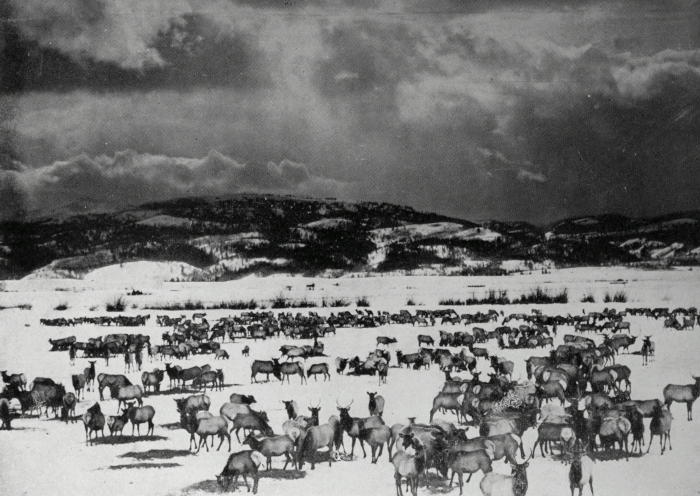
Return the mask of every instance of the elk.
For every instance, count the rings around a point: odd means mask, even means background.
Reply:
[[[360,431],[363,429],[368,429],[384,425],[384,421],[379,417],[373,416],[365,418],[354,418],[349,415],[349,410],[352,404],[352,400],[347,406],[340,406],[336,400],[337,408],[340,414],[340,428],[347,433],[352,440],[351,447],[351,456],[354,456],[354,447],[357,440],[359,439],[361,448],[365,457],[366,457],[363,441],[360,437]]]
[[[25,374],[21,373],[8,375],[6,370],[1,371],[3,381],[7,384],[16,388],[19,390],[24,391],[26,388],[27,382],[27,378]]]
[[[664,402],[670,413],[670,407],[672,402],[686,403],[687,411],[687,420],[692,422],[692,410],[693,404],[700,394],[700,377],[696,376],[692,376],[695,381],[695,384],[681,385],[668,384],[663,390]]]
[[[79,398],[82,396],[84,400],[84,390],[86,383],[86,379],[84,374],[73,374],[71,377],[73,387],[76,394]]]
[[[0,429],[12,430],[11,423],[13,417],[11,409],[10,403],[7,398],[3,397],[0,400],[0,418],[1,424]]]
[[[195,453],[199,452],[203,443],[208,452],[207,436],[219,436],[220,442],[217,451],[219,451],[223,443],[224,439],[228,439],[228,450],[230,453],[231,447],[231,437],[228,431],[228,423],[225,417],[209,415],[210,416],[200,416],[204,412],[186,411],[180,411],[180,423],[190,434],[190,450],[194,441],[197,446]],[[199,435],[199,444],[195,440],[195,434]]]
[[[633,454],[638,446],[640,453],[645,443],[644,438],[644,414],[637,408],[635,407],[628,410],[628,415],[631,425],[631,431],[633,439],[632,447]]]
[[[300,471],[303,467],[305,458],[311,457],[311,469],[315,470],[315,458],[312,457],[318,449],[327,448],[329,453],[329,468],[334,457],[334,446],[337,442],[338,436],[342,436],[342,432],[339,420],[336,416],[331,416],[326,424],[310,427],[300,435],[298,440],[297,459],[297,466]]]
[[[307,381],[303,365],[299,362],[295,361],[296,362],[286,362],[279,365],[279,372],[282,377],[281,381],[284,383],[284,378],[287,377],[287,383],[290,384],[290,375],[299,375],[301,384],[303,384]]]
[[[73,393],[69,392],[64,394],[62,398],[61,417],[67,423],[71,414],[75,415],[75,409],[77,402],[76,396]]]
[[[481,481],[480,486],[481,491],[484,496],[525,496],[528,488],[527,470],[529,458],[522,463],[511,464],[512,474],[509,476],[492,472],[487,473]]]
[[[251,366],[251,383],[257,382],[257,374],[266,374],[266,381],[269,382],[269,378],[270,374],[274,375],[277,379],[281,381],[282,377],[280,373],[280,365],[277,359],[270,361],[254,360]]]
[[[134,400],[134,399],[138,402],[139,406],[143,406],[143,390],[141,386],[137,385],[128,385],[120,387],[112,387],[110,391],[113,398],[118,399],[118,412],[121,407],[122,403],[126,404],[130,400]]]
[[[103,394],[104,388],[110,388],[110,392],[117,391],[114,389],[116,386],[117,389],[123,386],[131,385],[131,381],[123,375],[109,374],[102,373],[97,375],[98,391],[100,396],[100,400],[104,400]]]
[[[248,450],[231,454],[228,459],[221,473],[217,475],[217,482],[224,491],[227,491],[231,483],[236,484],[239,476],[242,476],[247,489],[250,492],[246,476],[252,474],[253,480],[253,494],[257,494],[258,482],[258,467],[265,462],[265,457],[259,452],[252,450]]]
[[[144,391],[148,393],[149,387],[153,389],[153,392],[160,392],[160,384],[164,377],[164,371],[155,368],[152,372],[143,371],[141,378],[142,382]]]
[[[370,416],[375,416],[382,417],[384,409],[385,401],[383,396],[376,393],[378,392],[367,392],[369,398],[369,402],[368,407]]]
[[[86,437],[86,443],[89,443],[93,432],[95,433],[95,439],[97,439],[98,431],[102,432],[102,436],[104,439],[104,432],[105,418],[101,411],[99,403],[96,403],[86,411],[82,418],[84,425]]]
[[[110,432],[110,436],[113,436],[118,433],[122,434],[124,428],[128,421],[128,410],[123,410],[121,415],[113,416],[109,416],[107,419],[107,425]]]
[[[454,451],[449,453],[447,461],[448,468],[452,470],[452,474],[450,478],[449,487],[451,487],[455,474],[458,474],[458,482],[461,496],[463,493],[463,473],[468,473],[467,483],[469,483],[473,474],[480,470],[485,474],[492,472],[492,465],[493,451],[487,448],[471,451]]]
[[[620,447],[624,452],[626,460],[628,460],[628,436],[631,430],[631,423],[626,417],[607,417],[602,420],[598,433],[603,449],[614,448],[616,443],[619,443]]]
[[[92,386],[94,389],[94,383],[96,376],[96,372],[95,367],[96,361],[87,361],[91,365],[85,368],[83,374],[84,374],[87,388],[89,392]]]
[[[208,396],[204,394],[198,395],[192,395],[186,398],[173,399],[176,403],[177,409],[179,412],[186,411],[193,411],[208,410],[211,404],[211,400]]]
[[[140,437],[140,424],[147,423],[148,427],[146,435],[153,434],[154,427],[153,418],[155,414],[155,409],[149,405],[136,407],[134,402],[126,403],[127,408],[122,411],[127,414],[127,415],[132,425],[132,436],[134,436],[134,429],[135,427]],[[140,406],[143,403],[139,403]]]
[[[246,395],[238,393],[232,393],[229,398],[230,403],[238,403],[251,404],[256,403],[255,397],[252,395]]]
[[[668,408],[662,408],[660,405],[656,408],[650,424],[650,438],[647,453],[648,453],[651,447],[653,438],[657,434],[659,437],[660,446],[662,456],[664,452],[666,444],[666,440],[668,440],[669,450],[672,450],[671,439],[670,435],[672,423],[672,416]]]
[[[324,383],[326,380],[330,380],[329,368],[327,363],[316,363],[318,364],[313,364],[308,368],[307,376],[314,376],[315,381],[317,381],[317,375],[323,375],[324,379]]]
[[[651,340],[651,336],[645,336],[643,342],[641,352],[643,360],[643,365],[647,365],[650,357],[654,358],[655,352],[655,343]]]
[[[388,371],[389,367],[387,362],[381,359],[377,364],[378,383],[379,385],[387,383]]]
[[[365,442],[371,447],[371,461],[373,464],[377,462],[383,451],[385,443],[387,445],[389,460],[391,460],[391,449],[389,443],[392,437],[391,429],[385,425],[381,425],[381,426],[369,428],[362,428],[360,431],[359,438],[361,442]]]
[[[392,337],[382,336],[378,336],[376,339],[377,346],[381,345],[385,345],[386,346],[390,344],[397,343],[397,339]]]
[[[296,469],[296,461],[294,458],[294,443],[292,439],[286,435],[263,437],[259,439],[249,434],[242,443],[251,447],[250,448],[260,452],[266,459],[266,470],[270,470],[273,466],[271,461],[273,456],[285,456],[285,463],[282,470],[285,470],[290,461]]]
[[[235,431],[238,442],[240,443],[239,430],[243,429],[245,434],[246,428],[249,432],[258,431],[266,436],[273,436],[273,431],[268,423],[267,414],[264,412],[257,412],[251,411],[251,413],[238,414],[233,418],[231,432]]]
[[[215,360],[220,359],[229,359],[230,357],[229,353],[225,350],[221,349],[217,349],[215,353]]]
[[[406,451],[398,450],[393,456],[391,461],[395,469],[395,474],[394,474],[397,496],[403,496],[401,488],[401,483],[405,478],[406,482],[407,490],[410,490],[413,496],[417,496],[418,482],[419,477],[424,473],[426,466],[426,457],[423,444],[415,437],[413,433],[399,434],[403,441],[404,449],[408,448],[412,448],[413,454]]]
[[[593,460],[585,453],[586,449],[574,449],[573,456],[569,472],[569,482],[572,496],[574,496],[575,489],[578,488],[579,492],[579,496],[582,496],[583,488],[588,484],[590,488],[592,496],[594,495],[593,486]],[[579,440],[577,448],[581,447]]]
[[[440,392],[433,400],[433,404],[431,410],[430,409],[429,421],[432,422],[434,414],[440,409],[449,410],[454,411],[458,418],[460,417],[461,405],[459,399],[462,393],[444,393]]]
[[[560,443],[562,453],[566,452],[566,447],[571,447],[576,440],[576,436],[572,427],[566,424],[560,424],[547,422],[543,422],[538,427],[538,437],[533,446],[533,457],[534,455],[534,449],[539,443],[540,447],[541,455],[545,457],[544,448],[550,443]]]

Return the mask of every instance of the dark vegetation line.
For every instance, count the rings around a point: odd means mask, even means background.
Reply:
[[[522,295],[513,299],[509,298],[507,290],[489,290],[485,296],[481,297],[470,297],[463,300],[457,299],[444,299],[439,301],[439,305],[456,306],[481,305],[487,304],[492,305],[527,304],[553,304],[568,303],[568,290],[564,289],[551,293],[539,287],[537,287]]]

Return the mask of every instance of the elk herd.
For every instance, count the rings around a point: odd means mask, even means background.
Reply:
[[[152,344],[150,334],[110,334],[79,341],[73,336],[49,339],[50,351],[69,351],[71,367],[78,356],[89,360],[82,372],[71,374],[73,393],[51,378],[35,377],[30,381],[25,373],[1,371],[5,386],[0,398],[0,417],[6,430],[19,415],[53,411],[67,422],[82,419],[87,443],[103,442],[120,435],[130,422],[131,436],[154,435],[156,409],[143,401],[167,391],[181,395],[171,404],[179,419],[178,427],[190,435],[188,448],[195,453],[212,448],[232,450],[232,434],[241,449],[231,454],[216,479],[224,490],[237,487],[238,477],[256,494],[261,470],[271,470],[274,458],[283,460],[282,470],[338,461],[355,457],[356,444],[374,465],[387,453],[386,460],[393,466],[396,495],[417,494],[420,484],[458,484],[460,496],[474,474],[482,473],[478,487],[485,496],[524,496],[528,488],[527,468],[533,457],[553,457],[568,462],[570,493],[593,487],[594,461],[650,453],[653,437],[659,437],[659,454],[671,449],[672,404],[684,403],[691,422],[693,404],[700,394],[700,376],[688,384],[668,384],[657,398],[633,398],[633,370],[616,360],[641,344],[642,366],[652,365],[657,347],[648,335],[638,344],[627,316],[663,319],[665,329],[694,329],[696,309],[644,309],[610,310],[573,316],[545,316],[541,311],[507,316],[495,310],[459,315],[454,310],[377,312],[368,309],[321,316],[316,313],[248,312],[219,319],[211,327],[204,314],[194,314],[191,319],[157,316],[157,325],[171,329],[161,334],[161,344]],[[397,423],[386,418],[387,402],[381,391],[367,391],[367,408],[337,403],[328,417],[321,416],[321,402],[305,405],[287,393],[292,376],[298,376],[300,385],[352,380],[351,376],[375,376],[377,387],[388,386],[388,373],[415,374],[435,368],[445,380],[429,405],[418,405]],[[206,391],[227,391],[223,368],[184,364],[193,354],[206,354],[216,360],[231,360],[231,354],[221,346],[227,341],[251,340],[239,354],[250,366],[250,383],[278,383],[276,404],[259,405],[254,396],[236,390],[216,409]],[[367,356],[337,356],[330,367],[323,341],[340,328],[372,328],[402,323],[423,327],[412,349],[397,349],[397,337],[381,335],[371,340]],[[46,320],[41,324],[74,326],[82,324],[144,326],[149,316]],[[283,344],[278,356],[247,359],[259,339],[313,339],[313,344]],[[124,354],[124,374],[98,372],[98,360]],[[87,391],[98,395],[78,418],[74,410]],[[287,418],[274,428],[266,411],[283,408]],[[522,364],[507,356],[513,348],[532,353]],[[525,448],[522,437],[531,428],[537,435],[533,446]],[[105,411],[105,390],[116,405],[114,416]],[[140,372],[141,384],[134,384],[126,374]],[[504,462],[511,468],[507,475],[493,470]],[[142,370],[145,361],[163,366]],[[419,413],[427,417],[427,423],[415,422]],[[433,325],[451,326],[434,332]],[[570,333],[557,334],[568,325]]]

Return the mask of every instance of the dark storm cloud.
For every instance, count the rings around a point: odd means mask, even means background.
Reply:
[[[197,159],[141,154],[129,150],[110,156],[91,157],[84,154],[40,168],[29,168],[18,163],[17,170],[0,172],[0,193],[8,194],[2,198],[13,201],[3,201],[0,218],[10,218],[30,210],[48,211],[83,198],[98,200],[105,207],[122,207],[156,200],[193,195],[224,195],[242,191],[279,192],[286,191],[301,194],[330,195],[342,195],[348,184],[312,174],[305,165],[284,159],[278,163],[256,164],[245,164],[213,150],[203,158]]]
[[[154,89],[175,88],[183,89],[200,86],[260,87],[270,83],[264,68],[265,57],[248,34],[227,30],[199,14],[184,14],[163,25],[150,42],[149,48],[152,58],[140,60],[141,66],[135,61],[127,61],[120,58],[97,58],[103,55],[97,51],[75,53],[64,51],[53,45],[43,46],[35,39],[27,39],[11,25],[7,27],[5,38],[7,42],[0,58],[6,70],[0,90],[10,92],[38,90],[63,91],[79,88],[87,88],[104,91],[141,91]],[[12,59],[12,54],[25,53],[24,57]]]
[[[21,67],[2,82],[16,91],[0,95],[0,105],[9,108],[0,144],[3,169],[13,169],[12,192],[20,186],[29,198],[71,199],[84,193],[131,202],[148,195],[149,169],[166,179],[157,195],[206,194],[220,191],[216,183],[202,180],[205,171],[229,184],[281,191],[334,191],[320,176],[355,185],[342,191],[350,198],[392,201],[466,217],[495,217],[548,221],[557,217],[615,210],[630,214],[696,208],[699,187],[687,179],[699,173],[698,115],[700,60],[697,4],[682,2],[489,2],[377,0],[368,12],[349,1],[260,2],[220,0],[208,2],[124,2],[101,0],[82,13],[78,1],[13,2],[15,16],[35,19],[10,24],[4,44],[23,47],[28,56],[11,58],[18,50],[4,50],[6,60]],[[202,159],[213,148],[244,163],[280,165],[238,168]],[[140,167],[123,167],[116,158],[125,149],[135,149]],[[46,192],[42,176],[59,169],[58,189]],[[290,168],[285,159],[308,166]],[[63,180],[66,171],[76,175],[73,181]],[[159,162],[142,157],[169,157]]]

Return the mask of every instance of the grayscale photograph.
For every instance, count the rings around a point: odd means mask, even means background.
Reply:
[[[0,0],[0,493],[9,496],[204,496],[215,494],[382,496],[697,496],[700,492],[700,358],[700,0]]]

